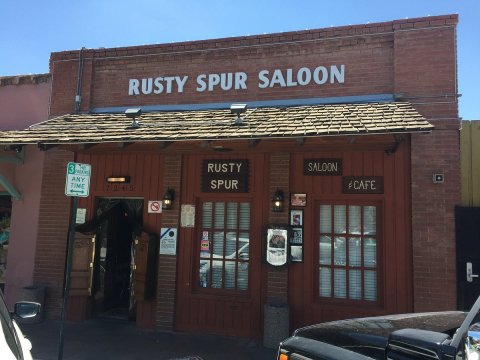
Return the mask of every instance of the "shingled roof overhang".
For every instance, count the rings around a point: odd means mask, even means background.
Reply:
[[[60,116],[19,131],[9,131],[0,133],[0,144],[9,145],[37,144],[42,145],[77,144],[117,142],[180,141],[196,141],[230,139],[257,139],[311,137],[426,132],[432,131],[434,127],[407,102],[378,102],[376,103],[345,104],[281,107],[270,107],[249,109],[241,115],[243,120],[241,125],[235,124],[235,115],[228,109],[220,110],[173,111],[144,113],[138,119],[139,127],[132,126],[132,121],[123,114],[73,114]]]

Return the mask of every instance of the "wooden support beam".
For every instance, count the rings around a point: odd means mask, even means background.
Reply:
[[[87,150],[90,149],[95,146],[99,144],[97,143],[83,143],[85,144],[80,144],[80,148],[83,150]]]
[[[298,137],[300,138],[296,138],[295,141],[297,146],[303,146],[305,143],[305,138],[303,137]]]
[[[118,144],[117,142],[117,147],[121,149],[123,149],[133,144],[133,142],[119,142]]]
[[[38,148],[42,151],[46,151],[51,149],[57,146],[56,144],[50,144],[38,143]]]
[[[164,149],[165,149],[174,143],[172,142],[174,141],[160,141],[158,144],[159,148],[163,150]]]
[[[256,147],[261,141],[261,139],[250,139],[249,141],[249,145],[247,145],[251,148],[253,148]]]

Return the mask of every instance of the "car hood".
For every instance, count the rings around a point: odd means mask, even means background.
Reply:
[[[302,328],[295,331],[294,336],[311,339],[337,346],[378,359],[383,359],[385,355],[384,351],[388,340],[388,336],[394,331],[407,328],[421,329],[444,333],[452,336],[456,330],[462,323],[468,313],[457,311],[450,311],[448,312],[422,313],[405,314],[375,317],[344,320],[318,324]]]

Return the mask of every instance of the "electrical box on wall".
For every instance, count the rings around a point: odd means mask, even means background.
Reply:
[[[442,174],[436,173],[438,174],[433,174],[433,183],[444,183],[444,174]]]

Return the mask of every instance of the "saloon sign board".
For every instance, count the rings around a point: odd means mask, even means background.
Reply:
[[[329,175],[331,176],[342,175],[343,171],[343,164],[342,159],[304,159],[304,175]]]
[[[200,74],[193,80],[194,84],[190,85],[190,76],[183,74],[154,76],[145,78],[130,78],[128,85],[128,96],[143,95],[155,95],[175,93],[184,93],[185,88],[193,89],[197,92],[209,92],[217,90],[230,91],[243,90],[247,90],[249,85],[256,86],[260,89],[274,88],[279,87],[294,87],[312,85],[321,86],[325,84],[332,84],[337,83],[342,85],[345,81],[345,64],[325,66],[321,65],[313,68],[303,66],[297,69],[290,68],[286,69],[260,70],[257,75],[255,80],[251,80],[246,72],[241,71],[220,73],[206,73]]]
[[[210,193],[214,192],[219,193],[244,193],[248,192],[249,160],[204,160],[202,166],[202,192],[206,192]]]

